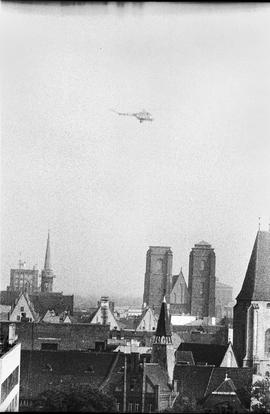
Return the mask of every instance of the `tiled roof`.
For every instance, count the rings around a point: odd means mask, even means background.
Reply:
[[[182,342],[179,347],[176,354],[178,360],[178,352],[185,351],[191,351],[196,365],[201,363],[209,365],[220,366],[228,347],[228,345],[207,344]]]
[[[194,396],[197,401],[202,400],[210,395],[212,392],[217,390],[223,384],[226,374],[231,379],[235,387],[235,389],[240,400],[248,408],[250,403],[249,391],[252,384],[252,368],[238,368],[216,367],[202,366],[180,365],[176,365],[174,369],[174,379],[178,380],[178,391],[187,396],[190,397]]]
[[[205,395],[209,394],[216,390],[223,382],[226,374],[232,380],[237,391],[243,388],[247,389],[251,386],[252,382],[252,368],[234,368],[222,367],[218,367],[214,369],[206,389],[205,391]]]
[[[96,387],[100,387],[107,376],[118,354],[112,353],[104,353],[73,351],[35,351],[21,350],[21,381],[20,396],[23,398],[35,398],[39,393],[49,389],[53,389],[59,385],[64,389],[70,382],[78,384],[88,384]]]
[[[177,380],[178,391],[183,395],[190,397],[194,396],[196,400],[201,400],[204,396],[205,390],[207,386],[213,368],[208,366],[183,365],[175,365],[174,372],[174,379]]]
[[[270,232],[262,231],[258,231],[257,234],[248,266],[242,288],[236,300],[248,300],[269,301],[270,295]]]
[[[191,365],[195,365],[195,364],[192,352],[190,351],[182,351],[178,350],[177,353],[177,363],[186,363]]]
[[[73,312],[73,305],[74,295],[64,295],[60,293],[54,292],[49,293],[41,293],[34,295],[29,295],[30,300],[33,305],[35,311],[42,317],[45,315],[48,310],[54,310],[57,315],[67,310],[68,311]]]
[[[231,393],[236,393],[236,388],[233,382],[230,378],[227,377],[227,373],[226,376],[223,382],[218,386],[216,390],[212,391],[212,393],[226,394]]]
[[[145,369],[145,374],[150,380],[154,386],[159,384],[160,388],[160,392],[171,392],[170,388],[168,384],[168,375],[166,371],[161,368],[159,364],[151,363],[147,363],[144,365]]]
[[[0,291],[0,304],[2,305],[13,306],[16,300],[19,296],[20,292],[12,291]]]

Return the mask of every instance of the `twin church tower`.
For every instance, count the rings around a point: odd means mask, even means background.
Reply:
[[[172,275],[172,270],[173,254],[170,247],[150,246],[146,255],[146,269],[144,287],[144,294],[143,298],[144,306],[149,306],[157,313],[159,312],[165,292],[166,303],[170,304],[170,311],[175,314],[184,313],[193,315],[201,318],[215,316],[215,253],[211,245],[203,241],[201,241],[192,248],[189,259],[189,269],[188,288],[181,270],[179,275]]]

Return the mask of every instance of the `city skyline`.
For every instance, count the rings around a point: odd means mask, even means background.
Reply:
[[[149,246],[170,246],[173,253],[173,274],[179,273],[181,266],[187,282],[189,253],[195,243],[204,240],[211,244],[216,253],[216,278],[233,286],[235,298],[243,282],[250,254],[258,228],[258,217],[262,217],[260,230],[268,230],[270,210],[270,195],[267,187],[270,177],[268,153],[270,125],[269,101],[270,89],[270,57],[268,52],[270,44],[269,5],[220,6],[184,4],[126,4],[120,8],[115,4],[74,6],[17,4],[3,2],[1,7],[2,27],[6,45],[5,54],[2,115],[2,213],[1,290],[8,286],[10,269],[17,266],[20,252],[27,265],[43,269],[48,228],[51,236],[51,262],[55,275],[54,290],[77,294],[92,293],[113,295],[120,291],[142,297],[145,269],[145,256]],[[109,108],[125,112],[136,112],[144,108],[153,115],[154,122],[140,124],[136,119],[116,116]]]

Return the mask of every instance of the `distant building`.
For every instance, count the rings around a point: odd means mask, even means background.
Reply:
[[[172,276],[172,263],[173,255],[170,247],[150,246],[147,252],[146,257],[146,268],[144,286],[144,291],[143,300],[144,306],[149,306],[158,314],[160,309],[165,292],[167,302],[169,303],[170,301],[171,282]]]
[[[32,294],[38,292],[38,278],[39,274],[38,270],[34,267],[33,269],[25,269],[25,263],[20,260],[18,269],[10,269],[10,285],[8,289],[12,291],[19,292],[28,292],[28,294]]]
[[[224,316],[228,317],[229,312],[228,307],[233,301],[233,290],[232,286],[228,285],[229,284],[221,283],[217,278],[216,281],[215,299],[216,313],[216,317],[221,318],[225,317]]]
[[[240,364],[254,369],[254,373],[269,376],[270,368],[270,231],[262,231],[258,230],[257,234],[241,290],[237,297],[237,302],[234,308],[233,329],[233,340],[234,348]]]
[[[194,245],[192,249],[189,260],[189,279],[188,288],[190,296],[190,314],[201,318],[210,316],[211,317],[215,316],[215,254],[214,250],[209,243],[202,241]]]
[[[19,398],[20,376],[21,345],[22,344],[16,343],[16,337],[14,327],[14,325],[10,325],[8,331],[1,326],[0,349],[0,412],[8,411],[17,412],[19,411]]]

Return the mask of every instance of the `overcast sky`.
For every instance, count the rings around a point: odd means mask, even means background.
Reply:
[[[242,283],[258,227],[258,216],[262,216],[262,228],[267,230],[270,217],[270,4],[213,5],[146,3],[139,5],[127,3],[122,7],[115,4],[101,5],[61,6],[57,3],[37,6],[1,3],[1,29],[4,42],[4,67],[2,93],[2,221],[2,290],[9,282],[9,268],[17,267],[20,251],[27,267],[43,267],[48,227],[50,228],[52,265],[56,275],[54,289],[69,293],[106,295],[127,294],[142,297],[144,280],[146,251],[150,245],[171,246],[173,253],[173,273],[177,274],[182,267],[187,282],[189,251],[200,239],[211,243],[216,253],[216,275],[220,281],[233,285],[236,297]],[[109,109],[136,112],[144,108],[152,113],[154,121],[140,124],[134,117],[119,117]]]

